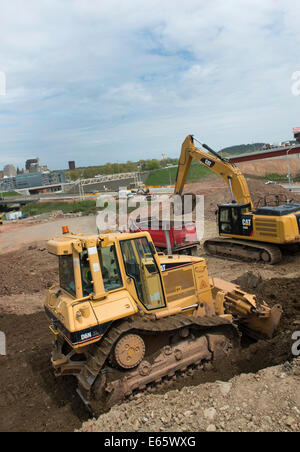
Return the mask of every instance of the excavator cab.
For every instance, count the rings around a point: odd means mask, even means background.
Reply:
[[[231,204],[218,205],[218,216],[219,234],[222,235],[226,234],[235,235],[251,235],[253,228],[253,224],[251,210],[251,204],[245,204],[229,203]]]

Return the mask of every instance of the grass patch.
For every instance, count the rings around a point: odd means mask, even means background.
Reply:
[[[265,175],[264,179],[267,181],[273,181],[288,182],[288,178],[284,175],[282,175],[275,173],[269,173]]]
[[[94,213],[96,214],[97,210],[96,206],[96,202],[92,200],[86,200],[82,201],[73,201],[72,203],[60,202],[43,202],[45,203],[33,202],[28,204],[22,208],[22,212],[31,216],[38,215],[51,212],[60,210],[64,213],[75,213],[82,212],[87,215]]]
[[[12,197],[21,196],[20,193],[12,191],[8,192],[1,192],[0,195],[2,197]]]
[[[150,174],[146,181],[145,180],[145,185],[153,186],[162,185],[172,185],[176,183],[177,167],[173,168],[160,169]],[[187,178],[186,183],[191,183],[199,180],[199,179],[208,177],[214,174],[210,169],[202,165],[197,162],[192,162]]]

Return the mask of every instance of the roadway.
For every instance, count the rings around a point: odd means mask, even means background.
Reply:
[[[282,187],[294,193],[300,193],[300,184],[280,184]]]

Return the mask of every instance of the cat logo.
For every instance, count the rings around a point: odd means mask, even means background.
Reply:
[[[215,162],[206,158],[202,158],[201,161],[203,164],[210,168],[212,168],[215,164]]]
[[[249,229],[247,228],[251,227],[252,221],[249,217],[248,219],[244,219],[242,220],[243,228],[245,229]]]

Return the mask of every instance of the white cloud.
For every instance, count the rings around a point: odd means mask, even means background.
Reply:
[[[291,95],[291,74],[300,69],[297,53],[300,43],[298,16],[300,9],[299,1],[267,0],[233,0],[205,2],[201,0],[167,0],[163,2],[156,0],[95,0],[91,2],[79,0],[27,0],[25,9],[23,0],[2,0],[0,22],[0,71],[5,72],[7,79],[7,96],[0,97],[0,163],[19,162],[19,166],[29,157],[38,155],[53,168],[66,166],[67,160],[74,158],[80,165],[139,158],[147,153],[149,158],[162,152],[177,156],[186,133],[193,133],[216,148],[253,141],[281,141],[290,138],[299,116],[299,98]]]

